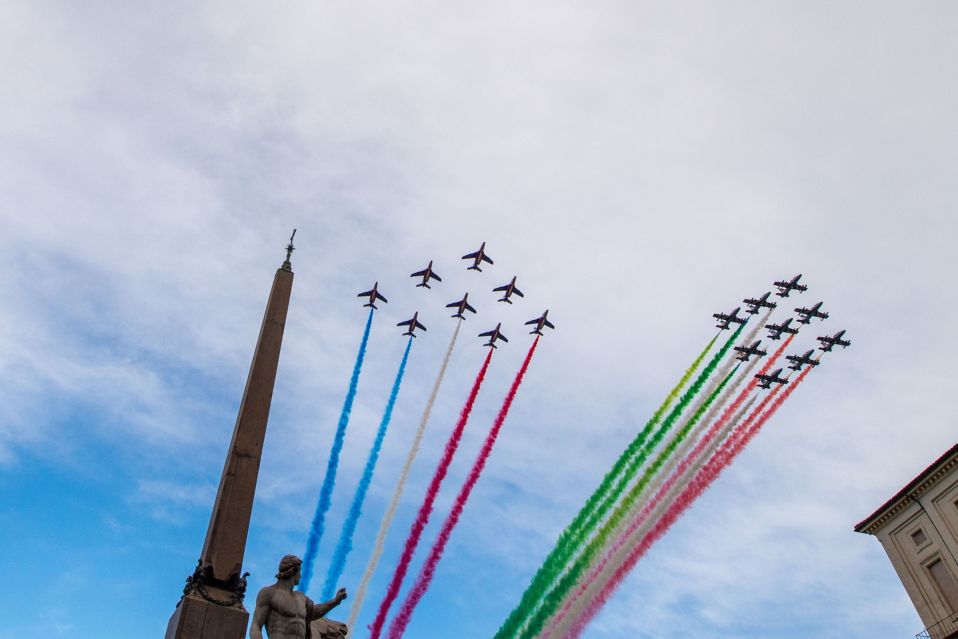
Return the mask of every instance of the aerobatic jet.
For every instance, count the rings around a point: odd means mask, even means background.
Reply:
[[[759,388],[770,389],[772,384],[775,383],[783,385],[789,381],[785,378],[781,377],[782,368],[780,368],[769,374],[756,374],[755,378],[761,380],[758,386]]]
[[[425,269],[412,273],[409,277],[422,277],[422,282],[416,285],[418,287],[432,288],[429,284],[430,279],[434,279],[437,281],[441,282],[441,278],[433,271],[433,261],[431,260]]]
[[[789,318],[780,324],[770,324],[765,327],[769,332],[769,339],[774,340],[780,340],[783,333],[794,334],[798,334],[798,329],[790,327],[793,318]]]
[[[460,259],[469,259],[473,260],[473,264],[466,269],[471,270],[482,271],[480,264],[484,261],[490,264],[493,264],[493,260],[485,253],[485,242],[483,242],[477,251],[465,255]]]
[[[416,337],[414,332],[418,327],[424,331],[427,330],[425,326],[418,321],[418,310],[411,319],[398,323],[397,326],[405,326],[409,329],[401,335],[407,335],[412,337]]]
[[[525,325],[535,325],[534,329],[529,333],[532,334],[543,335],[542,330],[544,326],[554,330],[555,326],[547,319],[548,311],[547,309],[540,317],[525,322]]]
[[[500,328],[502,323],[498,323],[494,330],[484,332],[479,334],[479,337],[489,337],[489,341],[483,346],[490,346],[495,349],[496,348],[495,341],[500,339],[505,342],[509,340],[502,334]]]
[[[505,302],[512,304],[510,297],[514,294],[520,297],[524,297],[523,293],[516,287],[516,282],[517,276],[514,276],[511,281],[507,284],[494,288],[492,292],[503,292],[503,297],[498,300],[500,302]]]
[[[760,358],[767,355],[767,351],[759,349],[762,340],[757,340],[750,345],[735,346],[733,349],[739,353],[736,357],[739,361],[748,362],[750,357],[754,355]]]
[[[741,307],[737,307],[729,313],[719,313],[713,314],[713,317],[719,320],[718,324],[716,326],[722,330],[725,330],[730,328],[731,323],[745,324],[747,318],[742,318],[737,315]]]
[[[822,344],[819,348],[824,352],[828,352],[832,350],[834,346],[841,346],[845,348],[852,344],[851,342],[842,338],[846,331],[844,329],[839,331],[832,336],[824,336],[815,338]]]
[[[792,363],[789,367],[792,370],[797,371],[801,371],[803,366],[808,365],[813,367],[818,366],[820,362],[812,357],[815,349],[810,349],[802,355],[789,355],[785,358]]]
[[[448,308],[457,308],[457,312],[450,317],[456,318],[467,319],[464,315],[464,311],[469,311],[475,314],[477,310],[468,303],[468,293],[466,293],[460,301],[450,303],[445,306]]]
[[[759,298],[747,298],[742,301],[751,307],[746,312],[750,314],[757,314],[760,308],[764,307],[769,309],[773,309],[777,307],[776,303],[767,301],[772,292],[769,291]]]
[[[366,307],[370,307],[373,309],[379,308],[374,304],[378,300],[388,304],[388,300],[378,292],[378,282],[374,282],[374,286],[371,290],[357,294],[357,297],[368,297],[370,301],[362,306]]]
[[[796,313],[802,316],[798,321],[798,323],[805,324],[810,324],[813,318],[819,318],[823,321],[829,317],[829,313],[820,311],[823,302],[820,301],[810,308],[800,307],[794,309]]]
[[[797,283],[802,276],[802,274],[798,274],[788,281],[783,280],[774,282],[773,285],[779,288],[779,291],[775,294],[781,297],[788,297],[791,291],[805,292],[807,290],[807,286]]]

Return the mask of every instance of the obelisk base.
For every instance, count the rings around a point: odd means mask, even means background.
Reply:
[[[245,639],[250,613],[240,604],[236,606],[221,606],[208,601],[192,592],[181,599],[169,621],[165,639]]]

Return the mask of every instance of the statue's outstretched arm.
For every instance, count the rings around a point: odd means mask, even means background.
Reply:
[[[317,603],[313,605],[313,610],[312,619],[323,617],[347,598],[347,593],[345,588],[340,588],[337,592],[333,599],[326,602]],[[251,634],[251,639],[260,639],[258,638],[253,638]]]

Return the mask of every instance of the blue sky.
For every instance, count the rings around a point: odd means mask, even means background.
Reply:
[[[526,349],[519,324],[548,308],[559,329],[542,343],[488,466],[407,637],[491,637],[564,525],[712,333],[710,314],[768,289],[771,280],[803,271],[811,289],[802,302],[826,301],[829,331],[846,327],[855,345],[817,370],[729,471],[646,557],[590,628],[589,637],[782,637],[911,636],[922,626],[877,542],[850,528],[954,442],[954,370],[956,153],[953,4],[784,3],[594,3],[370,4],[177,2],[143,8],[116,2],[12,2],[0,9],[1,77],[7,98],[0,107],[0,517],[0,567],[7,576],[0,638],[160,636],[199,551],[270,283],[291,228],[298,228],[294,289],[246,557],[253,592],[269,582],[281,555],[302,550],[365,314],[354,295],[377,279],[390,301],[374,325],[327,530],[339,529],[405,343],[393,326],[418,309],[429,333],[417,340],[343,583],[355,586],[452,326],[441,307],[467,290],[481,303],[456,354],[364,614],[366,624],[483,352],[475,334],[501,321],[511,343],[499,351],[436,512],[445,513]],[[466,273],[458,258],[485,240],[496,263],[485,274]],[[415,288],[409,274],[432,259],[444,282],[429,292]],[[488,290],[515,275],[526,297],[507,309]]]

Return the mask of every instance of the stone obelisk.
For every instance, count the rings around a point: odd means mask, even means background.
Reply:
[[[285,260],[275,275],[221,478],[204,544],[195,572],[187,580],[183,595],[168,623],[165,639],[244,639],[249,615],[243,604],[247,573],[241,573],[253,502],[293,280],[290,258],[294,248],[291,236]]]

